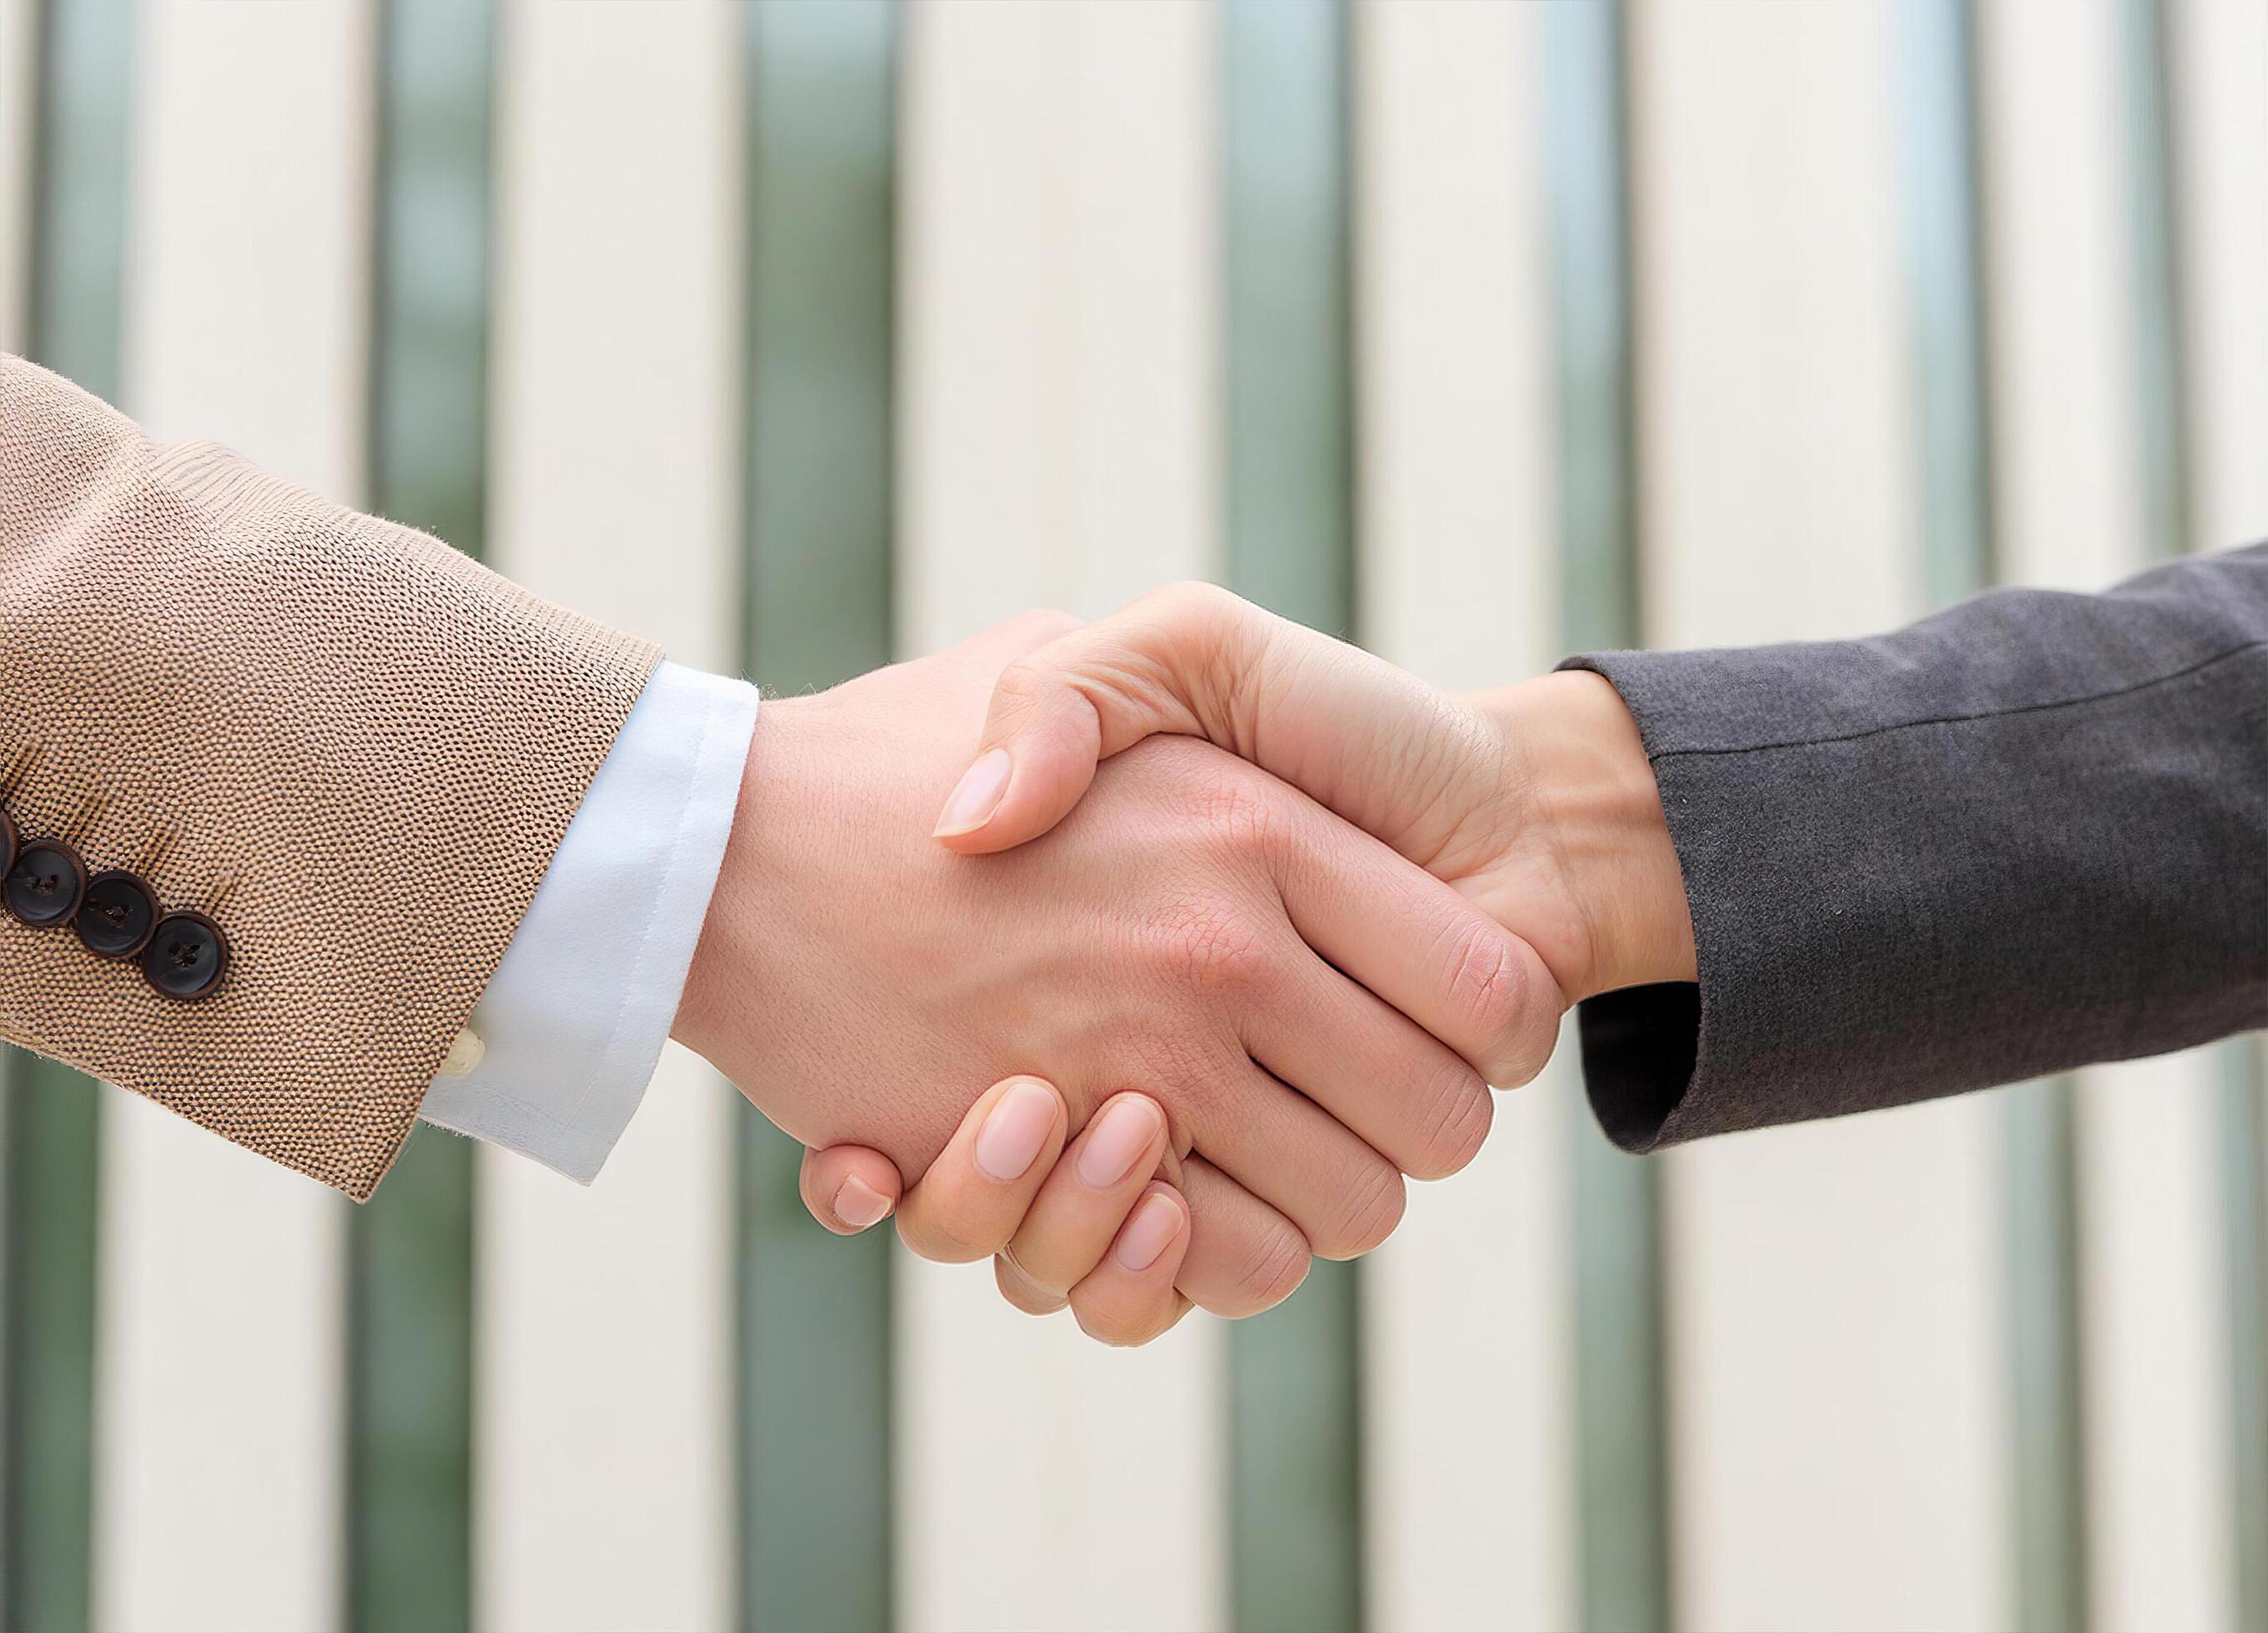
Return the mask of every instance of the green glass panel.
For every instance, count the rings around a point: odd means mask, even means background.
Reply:
[[[494,11],[478,0],[387,0],[381,17],[369,477],[372,508],[479,555],[483,543]],[[346,1589],[349,1624],[369,1632],[465,1629],[471,1620],[474,1148],[469,1142],[418,1129],[372,1201],[353,1213],[350,1235]]]
[[[1553,7],[1545,18],[1545,129],[1559,422],[1563,644],[1574,651],[1638,644],[1644,637],[1638,595],[1631,277],[1623,11],[1614,4]],[[1592,1629],[1655,1630],[1668,1626],[1670,1598],[1660,1198],[1657,1166],[1615,1150],[1588,1116],[1578,1116],[1573,1138],[1577,1459],[1581,1624]]]
[[[66,1068],[18,1052],[9,1062],[7,1242],[10,1248],[8,1495],[4,1557],[7,1627],[64,1633],[89,1626],[92,1505],[99,1087]]]
[[[2247,1633],[2268,1633],[2268,1045],[2251,1038],[2222,1047],[2222,1151],[2230,1350],[2233,1556],[2236,1570],[2235,1626]]]
[[[835,683],[889,661],[892,639],[892,408],[897,10],[883,0],[792,0],[747,11],[749,390],[746,666],[769,689],[790,694]],[[799,1201],[797,1144],[753,1114],[743,1119],[740,1280],[742,1617],[757,1629],[883,1628],[891,1622],[889,1232],[843,1242],[813,1224]]]
[[[2075,1150],[2074,1083],[2066,1077],[2021,1085],[2004,1095],[2011,1351],[2009,1368],[2012,1414],[2018,1626],[2047,1633],[2089,1625],[2086,1520],[2088,1479]]]
[[[1931,606],[1943,606],[1985,588],[1994,578],[1994,521],[1984,342],[1984,270],[1971,8],[1966,0],[1900,0],[1898,56],[1904,250],[1910,295],[1913,368],[1919,416],[1924,594]]]
[[[1300,622],[1338,635],[1354,634],[1346,11],[1336,0],[1230,0],[1222,12],[1226,225],[1227,577],[1240,593]],[[1234,1625],[1245,1630],[1355,1629],[1364,1617],[1359,1276],[1354,1266],[1317,1262],[1304,1286],[1278,1309],[1234,1326],[1231,1335],[1232,1592]]]
[[[89,1624],[99,1100],[97,1086],[62,1066],[11,1050],[7,1060],[4,1240],[6,1260],[5,1481],[0,1481],[0,1623],[48,1633],[69,1633]],[[28,353],[106,400],[118,399],[135,18],[132,0],[48,0],[40,18]]]
[[[2143,494],[2143,553],[2153,561],[2167,561],[2185,552],[2191,542],[2190,479],[2183,422],[2183,353],[2172,151],[2173,135],[2167,78],[2167,13],[2159,0],[2119,0],[2120,106],[2126,150],[2125,225],[2134,303],[2136,371],[2132,395]]]
[[[1919,420],[1923,591],[1939,607],[1988,587],[1997,577],[1996,519],[1993,507],[1975,8],[1966,0],[1900,0],[1899,109],[1905,245]],[[2011,1305],[2007,1375],[2011,1427],[2017,1622],[2026,1629],[2078,1629],[2088,1622],[2085,1528],[2087,1473],[2073,1084],[2060,1077],[2013,1089],[2002,1097],[2006,1237]]]

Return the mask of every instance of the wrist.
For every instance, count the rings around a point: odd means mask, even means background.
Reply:
[[[775,935],[785,934],[784,924],[792,917],[782,886],[794,871],[782,866],[776,851],[793,825],[780,822],[780,812],[795,808],[794,798],[783,792],[806,757],[801,747],[809,698],[770,700],[763,703],[750,740],[728,841],[671,1028],[671,1037],[732,1075],[734,1067],[727,1041],[744,1033],[738,1019],[763,1002],[762,994],[749,990],[757,975],[750,938],[758,904],[770,899],[775,910],[763,916]]]
[[[1653,771],[1634,720],[1610,680],[1589,671],[1560,671],[1514,684],[1473,700],[1505,735],[1507,774],[1521,784],[1510,793],[1536,840],[1546,848],[1583,933],[1580,967],[1559,973],[1571,1002],[1622,987],[1697,979],[1696,951],[1683,877]]]

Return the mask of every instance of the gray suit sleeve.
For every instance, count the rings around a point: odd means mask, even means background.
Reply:
[[[2268,544],[2163,567],[2097,597],[2015,589],[1983,595],[1904,630],[1870,639],[1723,651],[1597,653],[1568,661],[1608,677],[1634,715],[1656,774],[1695,923],[1699,982],[1602,994],[1580,1006],[1583,1063],[1594,1111],[1618,1145],[1641,1151],[1712,1134],[1902,1104],[2096,1063],[2160,1053],[2268,1025]]]

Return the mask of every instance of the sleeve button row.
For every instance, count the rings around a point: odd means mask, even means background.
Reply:
[[[90,877],[75,849],[61,840],[21,840],[12,820],[0,812],[0,897],[11,915],[27,926],[48,929],[70,923],[87,952],[107,960],[136,960],[145,981],[160,995],[186,1002],[203,998],[218,988],[229,964],[226,937],[209,916],[188,909],[162,914],[147,883],[129,870],[109,869]]]

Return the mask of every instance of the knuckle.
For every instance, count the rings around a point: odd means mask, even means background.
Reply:
[[[1484,1047],[1491,1076],[1513,1066],[1528,1055],[1521,1033],[1528,1006],[1528,981],[1509,932],[1491,923],[1464,931],[1454,950],[1447,984],[1451,1003]]]
[[[1064,1307],[1066,1299],[1061,1295],[1036,1284],[1015,1262],[1012,1256],[1004,1252],[995,1257],[996,1284],[1005,1301],[1021,1313],[1036,1316],[1051,1314]]]
[[[976,1222],[947,1215],[913,1217],[900,1215],[899,1232],[902,1241],[916,1255],[933,1262],[958,1264],[972,1262],[995,1255],[1003,1244]]]
[[[1042,677],[1040,668],[1028,658],[1020,658],[1011,662],[1002,669],[995,682],[994,694],[996,701],[1014,702],[1027,700],[1038,693],[1042,688]]]
[[[1313,1242],[1314,1254],[1331,1260],[1351,1259],[1366,1254],[1384,1241],[1399,1224],[1406,1206],[1406,1191],[1401,1173],[1390,1164],[1381,1160],[1364,1165],[1358,1177],[1339,1193],[1331,1229]]]
[[[1494,1106],[1490,1088],[1478,1073],[1459,1062],[1439,1070],[1437,1083],[1431,1087],[1425,1123],[1419,1135],[1418,1165],[1406,1168],[1411,1177],[1422,1180],[1443,1179],[1462,1170],[1477,1155],[1491,1126]]]
[[[1233,593],[1218,585],[1202,579],[1188,579],[1168,584],[1142,598],[1141,606],[1145,614],[1174,625],[1207,624],[1233,615],[1241,603]]]
[[[1203,842],[1215,851],[1241,858],[1266,857],[1283,835],[1284,814],[1279,801],[1268,797],[1264,786],[1244,763],[1223,759],[1196,783],[1191,800],[1192,814]]]
[[[1268,1229],[1248,1253],[1233,1282],[1240,1298],[1239,1313],[1255,1313],[1272,1307],[1289,1297],[1303,1283],[1311,1263],[1311,1252],[1307,1239],[1289,1225]]]
[[[1070,1302],[1075,1320],[1086,1335],[1113,1348],[1136,1348],[1148,1343],[1160,1331],[1153,1319],[1135,1312],[1120,1309],[1075,1292]]]
[[[991,706],[994,725],[1012,730],[1042,709],[1058,680],[1056,673],[1027,657],[1012,661],[1000,672],[994,683]]]
[[[1169,973],[1177,986],[1205,996],[1226,997],[1250,991],[1266,978],[1270,960],[1260,931],[1250,916],[1227,902],[1208,901],[1188,905],[1167,921],[1161,939]]]

